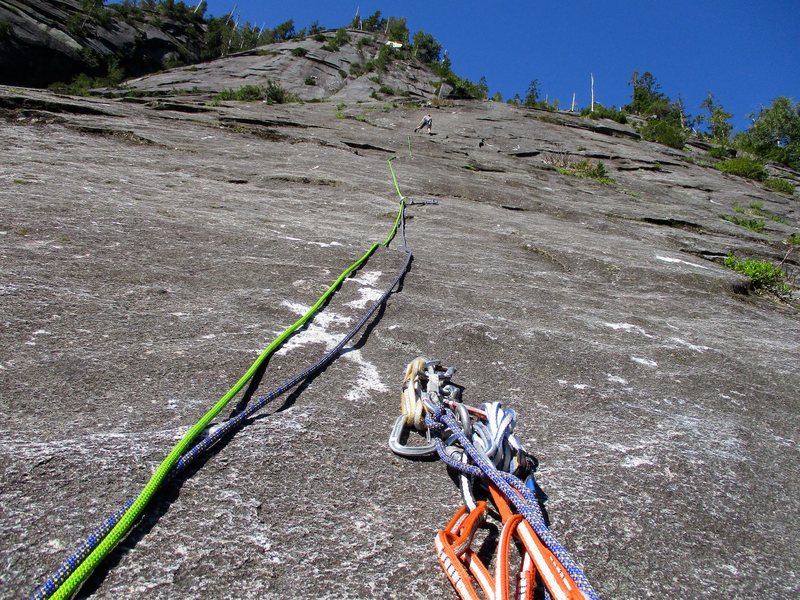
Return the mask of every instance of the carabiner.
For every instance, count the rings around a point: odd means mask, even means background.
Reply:
[[[450,383],[449,383],[441,388],[444,394],[449,401],[457,402],[461,402],[461,388]]]
[[[462,403],[457,403],[453,408],[456,413],[457,419],[461,425],[463,434],[469,439],[471,439],[472,433],[472,425],[470,415],[467,407]]]
[[[401,415],[396,420],[388,441],[390,449],[397,455],[408,458],[423,457],[432,455],[436,453],[436,446],[435,441],[431,439],[430,431],[426,429],[426,444],[419,446],[411,446],[402,444],[400,440],[405,430],[407,429],[405,416]]]

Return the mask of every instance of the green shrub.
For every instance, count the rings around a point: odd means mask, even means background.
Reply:
[[[450,94],[451,99],[483,99],[483,92],[477,84],[467,79],[459,77],[451,71],[444,75],[443,80],[451,86],[453,90]]]
[[[12,27],[10,21],[4,19],[0,19],[0,40],[11,37]]]
[[[65,25],[68,32],[74,37],[81,37],[85,33],[86,21],[81,13],[72,13],[67,19]]]
[[[558,105],[557,100],[553,103],[544,100],[540,100],[533,104],[529,105],[524,105],[530,108],[534,108],[545,111],[554,112],[558,110]]]
[[[351,40],[345,28],[339,28],[333,38],[331,38],[323,45],[322,49],[333,52],[338,51],[343,46]]]
[[[400,56],[397,50],[390,46],[382,45],[379,50],[377,57],[372,61],[376,70],[380,72],[386,72],[389,66],[394,60]]]
[[[760,217],[767,218],[773,221],[780,223],[788,224],[788,222],[783,218],[769,211],[765,210],[763,206],[763,202],[759,201],[755,202],[752,202],[749,207],[751,212],[755,215]]]
[[[727,159],[732,156],[731,149],[727,147],[723,146],[715,146],[708,150],[708,155],[715,158],[722,159]]]
[[[314,77],[308,76],[310,77],[305,78],[304,83],[306,85],[311,86],[315,86],[316,84],[316,80]]]
[[[787,238],[787,242],[791,245],[800,245],[800,233],[793,233]]]
[[[110,24],[113,17],[111,11],[106,8],[101,6],[96,9],[92,16],[98,23],[104,27],[108,27]]]
[[[70,83],[58,82],[51,84],[47,88],[58,93],[81,96],[89,96],[91,89],[95,88],[110,87],[118,87],[124,78],[124,72],[116,58],[113,58],[106,64],[106,76],[93,77],[85,73],[81,73],[75,76]],[[95,65],[98,69],[101,65],[95,60]],[[89,58],[95,58],[93,55]]]
[[[265,91],[263,99],[269,104],[279,104],[298,101],[297,100],[296,96],[287,91],[278,84],[269,80],[267,84],[263,89]]]
[[[349,69],[349,73],[352,77],[356,78],[369,72],[374,69],[374,63],[371,61],[364,63],[352,63]]]
[[[641,129],[640,133],[645,140],[656,142],[678,149],[682,149],[686,143],[687,136],[683,129],[676,123],[669,121],[657,119],[649,120]]]
[[[109,5],[108,9],[116,11],[123,19],[128,20],[135,18],[142,18],[143,12],[141,8],[130,1],[132,0],[127,0],[123,2]]]
[[[765,181],[765,185],[769,188],[775,191],[792,195],[795,191],[795,186],[789,182],[783,179],[777,178],[769,178]]]
[[[94,79],[85,73],[77,74],[70,83],[58,82],[52,84],[48,86],[48,89],[58,93],[79,96],[89,96],[90,89],[94,86]]]
[[[278,104],[296,101],[296,97],[274,82],[268,81],[266,86],[248,85],[243,86],[237,89],[227,89],[213,96],[212,103],[217,104],[221,101],[231,100],[245,102],[252,102],[261,100],[269,104]]]
[[[253,85],[246,85],[236,89],[225,89],[213,96],[213,100],[220,101],[226,101],[230,100],[246,102],[251,102],[263,99],[263,91],[261,86]]]
[[[785,281],[786,273],[779,267],[768,261],[748,260],[740,259],[732,253],[725,258],[724,263],[725,266],[745,275],[750,278],[754,289],[757,291],[765,290],[775,293],[780,296],[787,296],[792,294],[792,288]]]
[[[381,85],[378,91],[383,94],[391,96],[398,95],[398,93],[395,89],[390,86],[386,85]]]
[[[587,117],[594,119],[598,119],[605,118],[613,120],[621,124],[627,124],[627,118],[624,112],[617,110],[616,107],[607,108],[601,105],[595,105],[594,111],[587,107],[581,111],[581,115]]]
[[[604,185],[614,185],[614,180],[610,177],[603,163],[599,162],[594,166],[587,160],[583,160],[569,167],[558,168],[559,173],[566,175],[592,179]]]
[[[758,233],[762,233],[765,228],[765,224],[764,220],[760,219],[741,217],[734,215],[722,215],[721,218],[725,220]]]
[[[187,64],[185,60],[177,53],[170,53],[169,57],[164,61],[162,65],[165,70],[177,68],[183,66]]]
[[[760,161],[744,157],[739,157],[720,162],[715,165],[715,168],[723,172],[732,174],[758,181],[765,181],[768,176],[764,164]]]
[[[308,52],[307,48],[301,47],[296,47],[290,50],[291,54],[296,57],[304,57]]]
[[[117,59],[112,59],[108,64],[106,77],[104,79],[100,78],[105,87],[116,87],[120,85],[124,79],[124,72]]]

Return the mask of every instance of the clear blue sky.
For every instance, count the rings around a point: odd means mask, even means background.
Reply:
[[[579,108],[590,104],[590,72],[595,76],[595,99],[606,105],[622,106],[630,101],[632,71],[651,71],[669,98],[682,97],[690,114],[703,113],[700,105],[709,90],[734,117],[732,122],[738,131],[750,126],[746,115],[770,104],[775,97],[783,95],[800,102],[800,0],[673,0],[666,2],[651,0],[581,0],[540,2],[520,0],[514,2],[410,0],[402,2],[336,1],[270,2],[255,0],[209,0],[206,15],[222,16],[235,7],[241,21],[271,27],[293,18],[297,30],[317,20],[324,27],[335,28],[349,24],[358,9],[363,17],[379,9],[383,16],[406,16],[411,34],[420,29],[433,35],[448,50],[454,72],[475,82],[485,74],[492,94],[499,90],[505,100],[517,93],[524,98],[530,80],[539,79],[542,98],[559,99],[561,107],[568,107],[575,91]]]

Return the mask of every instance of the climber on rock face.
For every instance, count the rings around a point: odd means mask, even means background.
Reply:
[[[413,131],[416,132],[427,127],[428,134],[431,134],[432,118],[428,112],[422,119],[419,125]]]

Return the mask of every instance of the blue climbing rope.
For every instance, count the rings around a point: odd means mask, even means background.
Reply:
[[[413,254],[407,242],[405,231],[405,200],[401,194],[400,205],[397,218],[390,234],[382,245],[387,248],[399,230],[402,240],[403,264],[389,285],[380,296],[332,349],[316,362],[248,405],[245,409],[213,431],[181,456],[167,475],[165,482],[171,481],[223,438],[234,433],[247,424],[249,418],[277,397],[321,371],[334,360],[345,346],[385,302],[409,269]],[[35,600],[45,600],[53,596],[83,562],[98,546],[120,521],[137,499],[132,498],[101,523],[64,562],[55,573],[44,582],[30,597]],[[392,177],[397,188],[396,180],[392,170]]]
[[[440,457],[449,467],[471,476],[490,480],[526,519],[540,539],[558,559],[576,583],[579,589],[591,600],[600,600],[580,567],[575,562],[567,551],[557,540],[545,523],[538,500],[533,490],[520,479],[511,473],[499,470],[470,440],[463,432],[461,424],[453,417],[451,413],[440,405],[427,406],[426,424],[429,429],[437,434],[446,431],[456,438],[474,464],[467,464],[448,455],[441,437],[435,438],[437,450]]]

